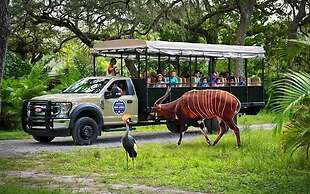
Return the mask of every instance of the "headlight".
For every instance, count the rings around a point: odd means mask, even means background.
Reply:
[[[70,110],[72,105],[70,104],[72,103],[60,103],[60,113],[63,114],[68,114]]]
[[[57,105],[59,108],[58,114],[56,114],[56,118],[67,118],[70,110],[71,110],[72,106],[72,104],[70,103],[60,102],[62,103],[57,103],[56,107]]]

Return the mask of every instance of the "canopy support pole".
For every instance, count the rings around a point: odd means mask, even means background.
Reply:
[[[191,59],[192,60],[190,55],[189,60],[189,69],[190,73],[189,71],[190,77],[190,87],[192,90],[192,63]]]
[[[140,78],[141,70],[140,72],[141,69],[140,56],[139,52],[136,56],[138,64],[138,76],[139,80]]]
[[[148,62],[147,49],[145,49],[145,68],[146,76],[145,74],[146,78],[145,76],[146,82],[146,104],[147,110],[149,106],[148,105],[148,75],[147,71],[148,67]]]
[[[244,60],[245,66],[245,72],[246,86],[246,101],[248,105],[248,77],[247,64],[248,60],[246,59]]]
[[[228,68],[229,78],[231,75],[231,58],[228,58]]]
[[[179,56],[176,56],[177,66],[177,71],[179,77],[180,75],[180,65]]]
[[[228,58],[228,79],[226,79],[226,81],[230,80],[231,74],[231,58]],[[229,91],[231,94],[231,83],[228,83],[229,87]]]
[[[96,56],[94,53],[93,58],[93,76],[96,76]]]
[[[158,57],[158,65],[157,74],[161,74],[161,57],[159,52]]]
[[[265,66],[264,59],[262,59],[262,73],[261,84],[262,88],[264,88],[265,79],[265,75],[264,70],[265,72]],[[264,91],[264,89],[262,92],[262,97],[264,103],[265,99],[264,100],[265,96],[264,93],[265,95]]]
[[[123,52],[121,52],[121,76],[123,76]]]

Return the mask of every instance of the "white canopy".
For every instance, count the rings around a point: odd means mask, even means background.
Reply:
[[[178,56],[193,56],[204,57],[202,56],[211,57],[239,58],[264,58],[265,51],[263,47],[257,46],[245,46],[233,45],[211,44],[194,43],[182,42],[154,41],[149,41],[129,39],[122,39],[118,40],[111,40],[100,42],[96,42],[94,46],[94,52],[113,53],[123,51],[136,51],[142,53],[147,49],[147,53],[152,54],[164,54]]]

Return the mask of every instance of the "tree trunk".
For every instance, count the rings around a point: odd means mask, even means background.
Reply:
[[[9,17],[8,8],[9,0],[0,0],[0,88],[2,84],[2,82],[4,71],[5,63],[5,59],[7,47],[7,41],[9,33]],[[0,97],[0,114],[1,112],[1,99]]]
[[[240,13],[240,20],[238,28],[236,32],[236,44],[241,45],[245,45],[245,39],[248,28],[249,23],[254,9],[255,3],[256,5],[256,0],[241,0],[239,1],[238,2],[238,6]],[[242,69],[243,65],[243,61],[241,58],[237,58],[235,62],[236,63],[235,68],[235,73],[236,77],[238,77],[243,76],[243,72]]]
[[[9,33],[9,23],[8,6],[9,0],[1,0],[0,3],[0,84],[1,82],[3,77],[5,61],[5,57],[7,48],[7,40]]]
[[[134,61],[127,58],[125,58],[125,65],[128,69],[128,70],[130,73],[131,77],[137,78],[138,76],[138,71],[134,64]]]

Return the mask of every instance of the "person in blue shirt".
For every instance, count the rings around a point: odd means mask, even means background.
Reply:
[[[208,78],[206,77],[204,77],[202,83],[201,82],[201,87],[209,87],[208,80]]]
[[[174,87],[176,87],[178,83],[178,78],[177,80],[176,72],[175,71],[171,71],[170,81],[170,85]]]

